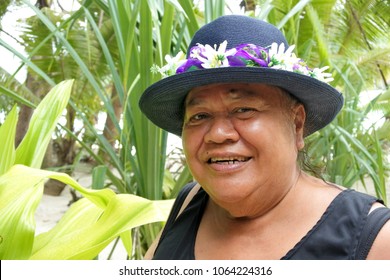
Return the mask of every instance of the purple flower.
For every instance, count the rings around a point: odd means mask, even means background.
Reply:
[[[193,58],[194,59],[200,57],[206,58],[207,57],[203,54],[206,50],[206,49],[203,45],[197,44],[197,45],[192,47],[190,50],[189,59]]]
[[[253,66],[267,67],[268,65],[268,61],[264,60],[262,51],[258,48],[255,49],[246,47],[247,48],[237,48],[237,53],[236,51],[235,57],[236,57],[240,58],[249,62],[250,63],[246,63],[246,65]]]
[[[176,73],[181,73],[189,71],[198,69],[202,69],[203,67],[201,66],[202,62],[197,59],[193,59],[189,58],[182,64],[177,68]]]
[[[245,66],[243,67],[247,66],[247,64],[245,60],[240,58],[236,56],[228,56],[227,59],[229,62],[229,66],[236,67],[240,67]]]
[[[184,59],[184,54],[180,53],[173,58],[167,59],[168,64],[162,67],[158,67],[154,68],[165,77],[170,75],[187,72],[200,69],[205,69],[221,67],[261,67],[277,69],[294,72],[313,77],[325,82],[332,81],[331,74],[324,72],[327,68],[316,69],[310,69],[302,59],[296,57],[292,51],[295,46],[290,46],[286,51],[284,44],[272,43],[270,48],[265,48],[251,44],[241,44],[234,48],[226,50],[227,42],[226,40],[217,47],[215,44],[214,46],[198,44],[190,49],[190,53],[187,55],[187,59]]]
[[[294,71],[300,70],[301,66],[297,64],[294,64],[292,68]]]

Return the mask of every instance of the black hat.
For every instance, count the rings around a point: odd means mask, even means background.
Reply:
[[[291,94],[304,105],[306,113],[306,120],[304,134],[307,136],[329,124],[335,117],[342,107],[343,103],[343,98],[340,92],[327,83],[327,74],[322,73],[322,69],[309,69],[304,62],[292,54],[284,36],[275,26],[260,20],[246,16],[228,15],[219,18],[199,29],[194,36],[188,49],[186,60],[179,61],[171,75],[153,84],[147,88],[141,97],[139,104],[142,112],[155,124],[161,128],[176,135],[181,136],[184,116],[184,101],[190,90],[196,87],[220,83],[258,83],[272,85],[282,88]],[[225,54],[219,59],[215,60],[218,65],[207,64],[211,59],[203,54],[213,48],[215,55],[219,50]],[[172,69],[162,67],[159,72],[169,73]],[[281,53],[279,60],[270,54]],[[287,61],[282,61],[285,48],[287,49],[285,57]],[[290,58],[295,63],[289,63]],[[217,51],[217,45],[221,46]]]

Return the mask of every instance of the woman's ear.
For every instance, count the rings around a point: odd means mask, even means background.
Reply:
[[[296,145],[298,150],[299,150],[303,149],[304,145],[304,127],[306,116],[304,105],[300,104],[294,108],[294,121],[295,129]]]

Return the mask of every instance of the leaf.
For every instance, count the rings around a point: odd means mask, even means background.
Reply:
[[[108,169],[107,166],[103,165],[99,165],[99,166],[94,167],[92,173],[92,188],[95,189],[103,189],[105,186],[105,180],[107,169]]]
[[[40,103],[34,111],[32,118],[31,118],[28,130],[26,134],[16,151],[16,158],[15,163],[37,168],[40,167],[48,145],[50,141],[58,120],[65,108],[70,97],[71,89],[73,84],[73,80],[69,80],[60,83],[51,90]]]
[[[129,256],[133,255],[132,254],[133,245],[132,242],[132,234],[131,230],[129,230],[122,233],[121,234],[121,240],[124,247],[125,248],[128,255]]]
[[[300,12],[310,1],[311,0],[300,0],[287,14],[279,23],[277,27],[279,28],[279,29],[283,27],[286,22],[296,14]]]
[[[0,86],[0,93],[4,94],[18,102],[19,104],[23,104],[31,108],[35,108],[36,106],[36,105],[32,103],[28,100],[23,97],[24,96],[19,95],[13,91],[9,89],[4,87],[5,86]]]
[[[40,75],[47,83],[52,85],[54,84],[50,77],[36,65],[31,61],[31,59],[25,56],[19,52],[14,48],[10,45],[0,38],[0,45],[9,50],[12,54],[16,56],[20,59],[30,68]]]
[[[76,202],[55,227],[50,231],[37,237],[37,247],[41,248],[34,251],[31,259],[93,259],[108,245],[118,236],[125,233],[131,229],[142,225],[160,221],[165,221],[172,203],[170,200],[160,201],[151,201],[134,195],[126,194],[118,194],[110,200],[110,202],[104,210],[95,207],[85,198]],[[78,221],[75,227],[74,215],[79,216],[85,223]],[[45,240],[44,246],[39,244]]]
[[[81,228],[86,227],[92,226],[99,218],[103,211],[101,208],[94,204],[86,198],[82,198],[71,205],[71,206],[60,220],[55,227],[54,227],[49,231],[45,233],[38,234],[36,238],[33,249],[32,254],[35,254],[45,249],[46,246],[53,246],[53,243],[57,243],[60,238],[64,239],[64,236],[69,235],[72,233],[77,235]],[[59,248],[52,254],[65,254]],[[77,238],[78,242],[81,240]],[[81,242],[85,242],[83,239]],[[59,257],[53,257],[58,259]]]
[[[94,259],[111,241],[135,227],[150,223],[165,221],[169,213],[173,200],[152,201],[134,195],[126,194],[116,195],[111,189],[95,190],[85,189],[67,174],[42,170],[20,165],[15,165],[5,174],[0,177],[0,259]],[[39,235],[34,239],[35,226],[34,213],[42,197],[44,181],[49,178],[58,180],[70,186],[82,194],[84,198],[73,204],[54,228],[48,232]]]
[[[18,166],[14,166],[6,173],[0,177],[0,259],[26,259],[30,256],[33,244],[35,231],[35,221],[34,217],[35,211],[42,197],[43,189],[44,177],[24,173],[25,170],[21,170]]]
[[[6,172],[14,163],[15,159],[15,136],[17,123],[18,119],[17,108],[15,105],[12,110],[11,110],[2,126],[0,126],[0,139],[2,139],[2,145],[0,145],[0,176]]]

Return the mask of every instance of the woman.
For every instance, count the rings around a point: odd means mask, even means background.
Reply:
[[[185,186],[178,197],[161,236],[144,258],[167,259],[390,259],[390,210],[375,198],[322,181],[301,171],[297,159],[299,151],[304,148],[304,138],[330,123],[341,109],[343,102],[342,94],[326,83],[331,79],[322,69],[309,69],[301,59],[295,57],[281,32],[270,24],[244,16],[224,16],[202,27],[195,35],[190,45],[186,60],[180,53],[165,66],[156,70],[168,76],[147,89],[140,100],[140,107],[149,119],[162,128],[182,137],[184,152],[190,169],[197,183]]]

